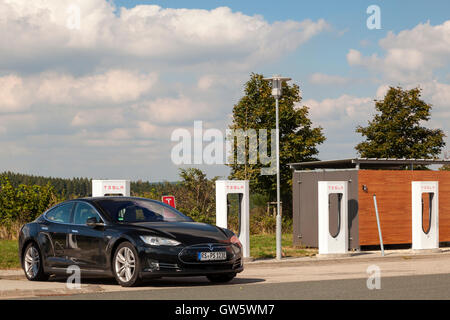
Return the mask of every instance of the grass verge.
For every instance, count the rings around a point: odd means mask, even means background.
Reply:
[[[250,235],[250,253],[251,257],[256,259],[267,258],[276,258],[276,234],[259,234],[257,235]],[[294,246],[292,244],[292,234],[282,234],[282,257],[298,257],[313,256],[317,254],[317,249],[312,249]]]
[[[18,241],[16,240],[0,240],[0,269],[11,269],[20,268],[20,263],[18,253]]]

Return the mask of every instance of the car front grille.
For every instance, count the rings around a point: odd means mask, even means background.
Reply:
[[[207,265],[232,264],[235,262],[236,258],[240,258],[240,250],[237,246],[230,244],[219,244],[216,243],[212,244],[202,244],[189,246],[183,249],[179,254],[179,258],[182,263],[187,264],[195,264],[196,266],[203,265]],[[198,261],[198,252],[220,252],[226,251],[226,260],[222,261]]]

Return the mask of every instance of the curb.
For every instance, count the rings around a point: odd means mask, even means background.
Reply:
[[[98,285],[88,285],[79,289],[70,289],[66,288],[50,289],[40,289],[22,290],[18,289],[12,290],[0,290],[0,299],[7,299],[24,298],[46,296],[51,296],[72,295],[90,293],[95,293],[104,292],[105,290]]]
[[[357,252],[340,255],[319,255],[304,257],[300,257],[296,258],[292,257],[288,258],[282,258],[281,260],[271,259],[260,259],[246,262],[245,265],[250,266],[265,265],[278,264],[276,265],[292,264],[294,263],[299,264],[303,263],[310,264],[325,262],[340,262],[338,263],[347,262],[369,261],[374,260],[389,260],[412,259],[420,259],[445,257],[450,255],[450,250],[441,249],[437,250],[414,250],[410,249],[403,251],[385,252],[385,256],[381,256],[381,252]]]
[[[22,280],[26,279],[26,278],[22,269],[0,269],[0,280]]]

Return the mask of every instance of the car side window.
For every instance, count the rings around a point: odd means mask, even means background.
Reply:
[[[85,225],[87,220],[94,217],[96,218],[98,222],[102,221],[98,213],[92,207],[85,203],[79,202],[76,206],[74,216],[73,223],[79,225]]]
[[[73,207],[73,203],[67,203],[69,204],[64,204],[57,207],[47,212],[46,217],[49,220],[53,222],[64,223],[70,223],[70,219],[71,213]]]
[[[162,205],[155,203],[149,203],[148,206],[150,210],[158,216],[159,216],[161,220],[168,221],[176,221],[177,219],[176,215],[174,214],[172,210],[169,209]]]
[[[145,222],[168,221],[177,221],[177,215],[167,208],[159,204],[150,202],[146,202],[144,206],[136,204],[129,205],[119,210],[117,217],[118,221],[131,222]]]

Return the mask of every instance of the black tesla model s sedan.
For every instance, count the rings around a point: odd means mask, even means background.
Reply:
[[[229,230],[203,223],[197,223],[173,208],[161,202],[147,199],[131,197],[94,197],[66,201],[49,209],[34,221],[23,226],[19,236],[19,252],[22,266],[28,280],[47,280],[50,274],[65,274],[69,266],[78,266],[83,274],[98,274],[114,276],[121,286],[132,286],[137,284],[144,278],[156,278],[170,276],[207,276],[211,282],[226,282],[232,280],[243,268],[241,244],[235,234]]]

